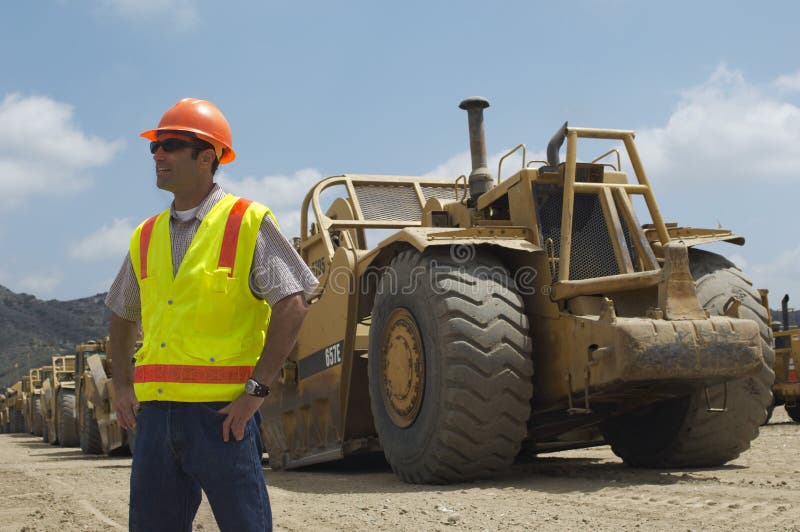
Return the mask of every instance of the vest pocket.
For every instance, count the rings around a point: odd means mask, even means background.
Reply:
[[[235,290],[239,280],[228,276],[229,268],[222,268],[209,272],[203,272],[203,279],[200,285],[200,292],[197,300],[194,327],[199,336],[228,334],[232,333],[236,309],[235,301],[236,297]]]

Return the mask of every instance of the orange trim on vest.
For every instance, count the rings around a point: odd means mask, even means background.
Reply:
[[[140,275],[141,279],[145,279],[147,276],[147,260],[149,245],[154,225],[158,215],[154,215],[146,220],[142,228],[140,235]]]
[[[243,384],[250,378],[253,373],[255,366],[210,366],[153,364],[136,366],[134,370],[134,382],[138,384],[150,382],[223,384]]]
[[[233,278],[233,271],[238,243],[240,229],[242,220],[246,211],[253,201],[243,198],[239,198],[231,209],[227,220],[221,247],[218,265],[219,268],[227,267],[230,268],[228,276]]]

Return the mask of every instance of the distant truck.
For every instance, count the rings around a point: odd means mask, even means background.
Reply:
[[[53,355],[51,370],[42,385],[42,399],[44,423],[47,429],[43,437],[49,444],[65,446],[78,446],[75,394],[75,355]]]
[[[22,386],[22,381],[19,381],[6,390],[4,394],[0,395],[2,398],[0,409],[0,415],[2,418],[2,426],[3,432],[10,433],[19,433],[25,431],[25,424],[22,405],[23,405]]]
[[[30,393],[26,407],[26,415],[29,420],[29,432],[34,435],[39,436],[43,436],[43,418],[41,414],[42,390],[42,373],[41,368],[31,368],[29,371]]]
[[[9,409],[7,405],[7,397],[10,389],[7,389],[4,393],[0,393],[0,433],[6,433],[11,432],[10,424],[10,414]]]
[[[9,413],[6,404],[6,398],[8,390],[4,393],[0,393],[0,433],[6,433],[10,431]]]
[[[782,299],[782,321],[773,322],[773,332],[775,343],[775,382],[773,386],[774,406],[783,405],[790,418],[796,422],[800,422],[800,378],[797,367],[800,362],[800,328],[795,324],[790,324],[788,303],[789,299],[788,293]]]
[[[118,425],[114,408],[114,392],[112,384],[112,374],[111,359],[107,356],[108,338],[90,341],[76,346],[75,364],[75,395],[78,421],[77,428],[80,446],[83,452],[89,454],[121,454],[129,451],[129,434]]]
[[[30,374],[21,376],[21,390],[20,405],[22,412],[23,418],[24,432],[28,433],[32,433],[32,420],[30,416],[30,405],[32,393]]]

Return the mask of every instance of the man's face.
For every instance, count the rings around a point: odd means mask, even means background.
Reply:
[[[155,166],[158,188],[175,193],[179,193],[194,189],[202,183],[203,177],[201,170],[202,163],[200,157],[192,159],[193,147],[187,146],[167,151],[163,146],[159,147],[153,155]],[[162,142],[173,139],[194,144],[193,139],[176,134],[159,135],[158,140]]]

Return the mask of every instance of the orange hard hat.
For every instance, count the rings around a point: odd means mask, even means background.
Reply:
[[[217,150],[221,147],[222,154],[219,158],[219,164],[229,163],[235,159],[235,153],[232,147],[232,136],[230,127],[227,120],[218,108],[209,101],[192,98],[183,98],[164,113],[157,128],[143,132],[139,135],[152,141],[156,141],[160,131],[188,132],[214,145]]]

